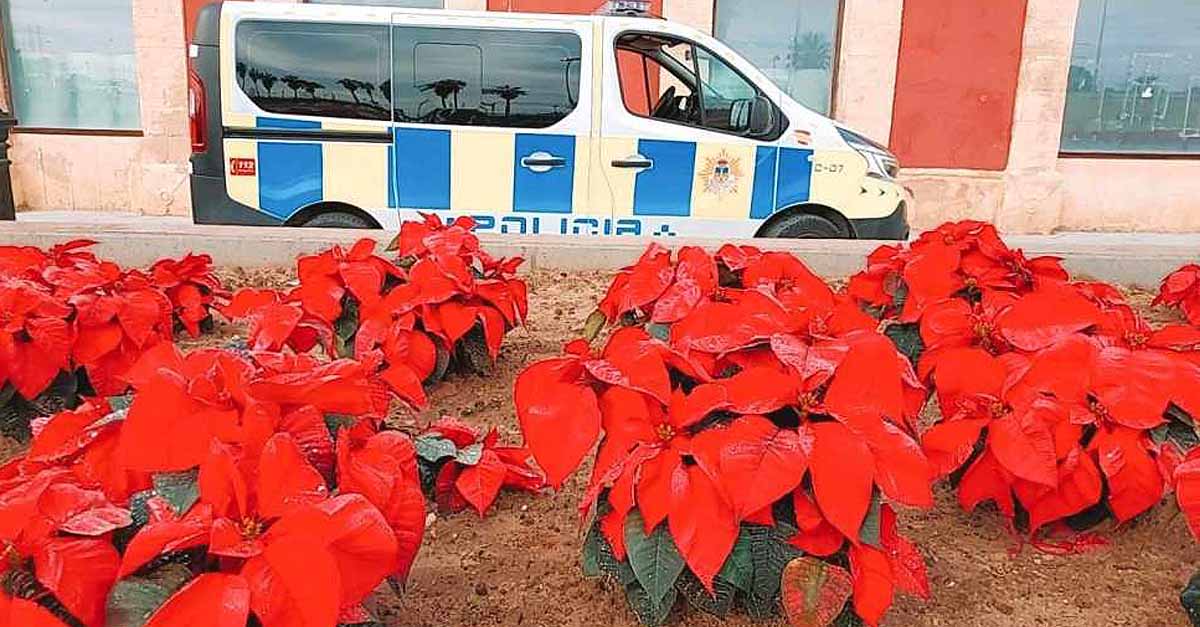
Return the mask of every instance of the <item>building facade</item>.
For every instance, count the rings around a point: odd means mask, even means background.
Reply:
[[[798,100],[892,147],[904,166],[901,178],[915,193],[912,224],[921,229],[951,218],[991,220],[1008,233],[1077,230],[1200,232],[1200,4],[1190,0],[994,0],[986,3],[937,0],[653,0],[664,16],[716,35],[746,56]],[[19,209],[135,210],[149,215],[189,213],[186,43],[196,12],[216,0],[0,0],[3,46],[0,104],[20,119],[12,140],[14,186]],[[345,3],[501,11],[592,12],[600,0],[336,0]]]

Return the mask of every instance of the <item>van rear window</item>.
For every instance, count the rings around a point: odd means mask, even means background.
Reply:
[[[397,26],[393,31],[395,121],[416,123],[500,127],[543,128],[554,125],[572,112],[578,104],[582,40],[575,34],[567,32],[471,29]]]
[[[391,116],[391,69],[387,26],[298,22],[243,21],[239,24],[236,33],[236,82],[245,95],[263,110],[274,113],[354,119],[389,120]]]

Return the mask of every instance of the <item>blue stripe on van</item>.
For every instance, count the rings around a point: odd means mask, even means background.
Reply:
[[[290,129],[320,129],[322,124],[318,121],[302,120],[295,119],[258,117],[256,120],[256,127],[261,128]]]
[[[441,210],[449,209],[451,200],[451,133],[447,130],[437,130],[406,128],[395,128],[394,132],[392,170],[395,181],[396,204],[401,208]]]
[[[573,210],[576,140],[576,136],[525,134],[517,134],[515,140],[513,204],[513,212],[568,214]],[[565,165],[542,173],[534,172],[520,164],[522,159],[537,152],[542,152],[567,160]]]
[[[778,162],[778,180],[775,207],[784,208],[808,201],[810,197],[812,173],[812,160],[813,150],[807,149],[781,148]]]
[[[633,214],[637,216],[672,216],[685,217],[690,215],[696,152],[696,143],[641,139],[639,143],[638,153],[653,161],[653,166],[637,175],[635,184]]]
[[[259,198],[259,209],[271,215],[285,220],[302,208],[323,199],[323,167],[322,150],[319,143],[301,142],[279,142],[259,141],[257,147]],[[279,118],[261,118],[256,118],[256,127],[263,128],[316,129],[321,127],[320,122]]]
[[[759,146],[756,151],[756,161],[752,192],[750,219],[765,219],[773,213],[775,208],[775,200],[777,164],[779,148],[770,146]]]

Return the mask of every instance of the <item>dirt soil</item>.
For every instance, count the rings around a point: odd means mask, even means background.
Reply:
[[[1018,544],[995,511],[961,512],[949,490],[941,488],[933,511],[901,511],[902,530],[918,544],[927,559],[933,591],[932,601],[899,598],[883,623],[891,627],[942,626],[1165,627],[1189,624],[1177,601],[1179,592],[1200,564],[1200,549],[1175,506],[1169,502],[1124,528],[1100,530],[1111,543],[1083,555],[1052,556]],[[579,563],[581,539],[577,507],[588,474],[584,469],[557,494],[536,495],[503,493],[486,519],[466,512],[432,520],[405,593],[400,597],[381,586],[370,608],[388,626],[459,626],[490,625],[548,627],[637,626],[621,592],[583,577]],[[530,318],[526,327],[513,332],[505,342],[495,373],[491,377],[455,376],[434,389],[428,411],[395,417],[402,426],[422,425],[441,415],[454,415],[481,427],[497,426],[504,442],[519,443],[511,392],[514,377],[527,363],[558,354],[563,342],[577,335],[611,277],[601,273],[570,274],[540,271],[530,274]],[[236,287],[251,285],[284,287],[291,278],[285,271],[247,273],[233,270],[221,276]],[[723,623],[699,612],[678,610],[670,624],[679,626],[762,625],[739,615]],[[1149,307],[1152,295],[1135,290],[1129,296],[1157,324],[1175,319],[1169,312]],[[238,327],[222,323],[215,333],[187,346],[219,346],[241,333]],[[0,453],[13,450],[0,442]]]

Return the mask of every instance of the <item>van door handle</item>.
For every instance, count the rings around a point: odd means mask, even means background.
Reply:
[[[622,159],[618,159],[611,162],[612,166],[617,168],[634,169],[640,169],[644,170],[653,167],[654,161],[641,155],[633,155]]]
[[[568,159],[550,154],[545,152],[539,151],[526,156],[521,159],[521,166],[526,168],[536,173],[542,173],[550,171],[551,169],[565,167]]]

